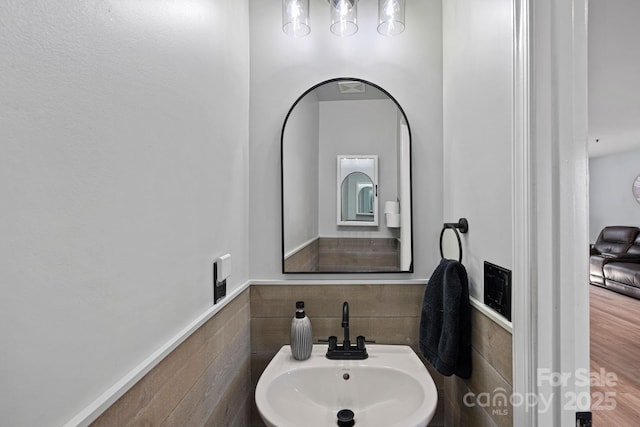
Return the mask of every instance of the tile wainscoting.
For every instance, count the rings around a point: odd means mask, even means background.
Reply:
[[[282,345],[288,344],[290,324],[296,301],[303,300],[313,326],[314,340],[324,339],[331,335],[341,336],[342,302],[350,302],[350,322],[352,336],[362,335],[381,344],[402,344],[411,346],[418,355],[418,331],[425,283],[354,284],[346,282],[341,284],[253,284],[239,294],[180,344],[91,424],[96,427],[144,425],[159,426],[263,426],[254,404],[254,391],[257,380],[269,361]],[[469,394],[489,393],[492,399],[498,390],[502,390],[509,397],[512,389],[511,359],[512,335],[477,309],[473,307],[473,376],[467,381],[454,377],[445,378],[426,364],[438,388],[439,402],[436,414],[429,426],[512,426],[511,407],[487,407],[481,403],[471,408]]]
[[[93,427],[132,426],[216,426],[245,427],[250,425],[250,410],[253,400],[250,378],[250,317],[249,288],[237,296],[192,334],[101,415],[92,425]]]
[[[473,371],[470,380],[463,380],[454,376],[445,378],[445,426],[450,427],[465,427],[473,425],[475,427],[513,427],[513,411],[509,399],[512,393],[512,334],[499,325],[475,307],[472,307],[472,357]]]
[[[358,272],[398,271],[400,267],[400,246],[398,240],[394,238],[336,238],[322,237],[313,240],[286,257],[284,263],[285,271],[290,272]]]
[[[352,335],[362,335],[379,343],[409,345],[420,355],[418,344],[418,333],[422,301],[426,285],[378,284],[372,285],[285,285],[251,286],[251,357],[252,385],[254,389],[260,375],[270,360],[283,344],[288,343],[291,318],[297,300],[304,300],[307,313],[312,320],[314,340],[325,339],[330,335],[341,335],[342,301],[350,301],[350,326]],[[472,306],[472,356],[473,370],[472,377],[466,381],[456,377],[444,377],[425,363],[437,385],[439,397],[438,409],[430,426],[464,427],[472,425],[476,427],[511,426],[513,422],[511,405],[501,406],[502,401],[496,399],[497,406],[486,406],[482,400],[473,407],[464,403],[476,401],[464,395],[471,393],[476,396],[483,392],[494,398],[501,390],[508,399],[512,391],[512,337],[510,333],[480,310]],[[252,413],[252,427],[263,427],[255,406]]]

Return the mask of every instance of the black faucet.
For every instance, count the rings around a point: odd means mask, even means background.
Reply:
[[[337,336],[330,336],[328,340],[328,349],[326,355],[327,359],[340,360],[360,360],[368,358],[368,354],[365,345],[365,336],[358,336],[356,340],[356,346],[352,346],[349,337],[349,307],[348,302],[343,302],[342,319],[342,326],[344,333],[343,345],[337,345]]]
[[[345,301],[343,304],[342,315],[342,326],[344,333],[343,348],[348,349],[350,348],[349,329],[349,307],[348,302]]]

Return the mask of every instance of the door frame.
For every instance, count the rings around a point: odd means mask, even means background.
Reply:
[[[514,201],[513,228],[514,232],[513,385],[513,417],[515,426],[559,426],[575,425],[575,411],[590,411],[590,389],[581,378],[581,372],[589,372],[588,218],[587,89],[587,0],[556,1],[552,0],[514,0],[515,59],[514,64]],[[539,404],[533,407],[527,404],[534,401]]]

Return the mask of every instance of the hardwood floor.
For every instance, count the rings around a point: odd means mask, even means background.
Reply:
[[[590,284],[590,319],[591,371],[599,376],[602,369],[615,384],[594,385],[592,380],[591,394],[592,400],[593,426],[598,427],[614,426],[619,427],[635,427],[640,426],[640,301]]]

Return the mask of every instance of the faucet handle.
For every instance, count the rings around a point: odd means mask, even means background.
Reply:
[[[337,337],[335,336],[330,336],[327,341],[328,343],[328,351],[332,351],[336,350],[337,346]]]
[[[364,336],[358,336],[356,339],[356,345],[357,349],[362,350],[365,348],[365,343],[376,343],[376,341],[374,340],[366,340]]]

